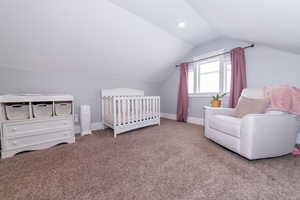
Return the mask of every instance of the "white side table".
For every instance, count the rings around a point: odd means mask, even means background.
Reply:
[[[203,106],[202,110],[203,108],[203,126],[205,131],[205,123],[206,125],[205,121],[206,123],[206,118],[205,113],[207,109],[212,108],[219,108],[217,107],[206,106]],[[221,108],[225,108],[221,106],[222,107],[218,107]]]

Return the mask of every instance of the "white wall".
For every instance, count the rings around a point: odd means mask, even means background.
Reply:
[[[300,59],[300,55],[281,51],[263,46],[257,45],[253,48],[246,49],[247,80],[248,87],[262,87],[266,86],[287,84],[300,87],[300,79],[298,75],[300,74],[300,68],[299,63]],[[161,86],[162,112],[167,113],[174,114],[176,113],[177,97],[179,78],[179,69],[174,69],[170,76]],[[229,40],[216,40],[216,41],[197,47],[190,52],[183,60],[189,60],[193,57],[213,51],[221,49],[229,50],[239,46],[247,46],[249,43]],[[198,98],[194,97],[189,99],[189,116],[194,117],[202,117],[202,106],[209,105],[210,99],[206,97]],[[225,105],[228,99],[224,99]]]
[[[39,71],[52,71],[56,70],[69,72],[76,71],[95,73],[102,77],[115,77],[122,78],[125,76],[131,79],[142,81],[154,81],[158,82],[165,79],[170,66],[176,64],[174,63],[190,50],[191,46],[141,18],[105,0],[43,0],[43,2],[32,0],[20,1],[0,0],[0,67]]]
[[[22,1],[0,0],[0,94],[9,93],[68,93],[74,96],[77,104],[90,104],[92,108],[92,122],[100,122],[100,88],[106,88],[127,87],[145,90],[146,95],[159,95],[158,85],[167,75],[178,60],[191,49],[191,45],[186,43],[143,19],[117,6],[106,0],[45,0],[41,1],[31,0]]]

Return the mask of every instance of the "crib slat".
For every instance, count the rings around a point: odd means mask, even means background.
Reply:
[[[125,121],[126,115],[125,117],[126,111],[125,107],[126,103],[125,105],[126,101],[125,103],[125,97],[122,97],[121,101],[122,105],[122,111],[121,112],[123,116],[122,117],[122,125],[125,125]]]
[[[153,114],[151,114],[152,110],[151,99],[151,97],[148,98],[149,104],[149,111],[148,118],[151,119],[151,115]]]
[[[135,111],[134,102],[135,97],[132,97],[131,100],[131,105],[130,109],[131,113],[131,123],[134,123],[135,117],[134,119],[135,115]]]
[[[130,118],[130,98],[128,97],[126,98],[127,110],[127,123],[129,124],[131,119]]]
[[[106,97],[103,98],[104,104],[103,108],[104,110],[104,116],[108,115],[107,114],[106,103],[107,103],[106,101]]]
[[[140,119],[142,122],[143,118],[143,100],[141,96],[140,98]]]
[[[123,97],[123,105],[124,109],[123,116],[123,124],[124,126],[126,122],[126,118],[127,116],[126,117],[127,113],[126,115],[127,108],[126,101],[126,97]]]
[[[128,123],[132,123],[132,97],[129,97],[128,100]]]
[[[146,103],[145,98],[142,98],[142,114],[143,112],[142,117],[143,122],[145,119],[146,107]]]
[[[146,109],[145,116],[146,120],[148,120],[148,99],[149,98],[145,97],[145,111]]]
[[[132,123],[134,123],[136,119],[135,116],[136,118],[136,113],[135,109],[136,111],[136,106],[135,101],[136,97],[132,97],[132,103],[131,107],[132,117]]]
[[[155,101],[154,103],[154,98],[152,95],[151,100],[151,119],[154,119],[154,105]]]
[[[148,97],[149,111],[148,115],[148,119],[151,119],[151,97]]]
[[[153,95],[152,100],[152,118],[155,119],[155,109],[156,111],[155,106],[155,98]]]
[[[119,126],[121,123],[121,98],[122,97],[118,96],[118,99],[117,106],[118,104],[117,109],[118,123]]]
[[[116,113],[116,98],[114,97],[112,97],[112,104],[113,108],[112,109],[113,113],[112,111],[113,115],[113,126],[115,127],[117,124],[116,116],[117,118]]]
[[[143,122],[146,118],[147,109],[146,98],[143,98],[143,107],[142,105],[143,109],[144,112],[143,113]]]
[[[140,110],[139,103],[139,97],[137,97],[136,102],[136,121],[138,122],[140,120],[140,116],[139,111]]]
[[[113,97],[109,97],[108,101],[109,103],[108,108],[108,112],[111,116],[113,114],[112,111],[113,101]]]
[[[135,97],[132,97],[131,100],[131,109],[130,107],[131,111],[131,122],[134,123],[135,112],[134,101]]]
[[[143,108],[143,121],[146,120],[147,120],[147,100],[145,96],[143,99],[143,103],[142,108],[143,106],[142,110]]]
[[[127,99],[125,96],[123,100],[124,102],[123,106],[124,104],[124,117],[123,122],[124,120],[124,126],[126,124],[127,120],[126,121],[127,117]]]
[[[134,121],[137,122],[137,99],[135,96],[134,101],[134,111],[135,115],[134,113],[135,117],[134,115]]]
[[[108,115],[109,113],[109,106],[110,100],[109,102],[109,97],[107,97],[106,102],[106,111]]]
[[[102,100],[102,106],[103,112],[103,116],[101,116],[105,119],[101,119],[105,122],[106,114],[105,104],[106,102],[105,101],[106,97],[103,97]]]
[[[152,97],[149,97],[149,118],[151,121],[152,117]]]
[[[138,122],[140,118],[139,111],[139,97],[137,97],[136,101],[137,99],[136,104],[137,102],[136,107],[136,113],[137,111],[136,118],[137,122]]]
[[[156,117],[157,109],[156,104],[157,106],[156,97],[153,98],[154,104],[153,103],[154,107],[154,120]]]
[[[117,114],[118,118],[117,116],[118,120],[118,125],[120,125],[121,121],[121,104],[120,97],[118,97],[117,100]]]
[[[134,112],[135,114],[134,110],[135,112],[134,107],[134,98],[136,97],[131,97],[130,103],[131,101],[130,106],[130,111],[131,115],[130,113],[131,121],[131,123],[134,123]]]
[[[158,98],[154,97],[154,117],[157,118],[157,99]]]
[[[158,97],[158,116],[160,119],[160,97]]]
[[[145,113],[145,99],[143,98],[141,98],[142,106],[141,104],[142,108],[142,121],[144,121]]]
[[[114,126],[118,125],[117,124],[117,120],[116,107],[116,97],[114,96],[110,98],[112,99],[112,104],[111,108],[113,109],[111,109],[114,120]]]
[[[115,97],[111,97],[112,102],[111,103],[111,114],[115,113],[114,112],[114,111]],[[114,122],[115,122],[115,121],[114,120]]]
[[[156,104],[155,108],[156,106],[156,118],[158,118],[158,98],[156,96],[155,100]]]
[[[149,97],[146,97],[146,102],[147,108],[146,112],[147,110],[146,116],[147,121],[149,118],[149,109],[150,111],[149,106]]]
[[[106,97],[105,100],[105,104],[104,108],[105,106],[105,111],[106,115],[110,114],[108,112],[108,100],[109,102],[108,97]]]
[[[159,108],[159,103],[160,105],[159,97],[157,97],[157,117],[159,118],[160,114],[159,111],[160,113]]]
[[[149,111],[148,115],[148,119],[151,119],[151,97],[148,97]]]
[[[142,101],[141,97],[138,98],[139,106],[139,120],[141,123],[142,119]]]
[[[109,97],[107,97],[106,102],[106,106],[105,104],[106,109],[106,113],[109,114]]]
[[[150,109],[149,114],[149,118],[152,119],[152,112],[153,114],[152,110],[152,106],[153,108],[152,103],[152,97],[149,97],[149,111]]]

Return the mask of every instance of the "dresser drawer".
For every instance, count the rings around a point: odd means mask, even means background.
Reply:
[[[32,145],[37,145],[41,144],[58,140],[70,137],[74,137],[72,131],[62,131],[58,132],[49,132],[46,134],[31,136],[16,138],[11,138],[4,140],[3,145],[4,145],[3,149],[6,150],[12,150],[25,147]]]
[[[23,122],[15,123],[11,123],[3,124],[3,137],[6,138],[13,138],[27,136],[32,135],[36,135],[46,133],[53,131],[66,130],[72,130],[73,128],[73,120],[69,120],[65,119],[67,120],[57,120],[37,121]]]

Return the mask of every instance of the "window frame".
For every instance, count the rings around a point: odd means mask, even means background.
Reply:
[[[227,55],[221,55],[214,58],[212,58],[194,63],[189,66],[189,72],[192,71],[194,72],[194,84],[193,93],[189,93],[188,96],[191,97],[210,97],[218,93],[226,93],[226,97],[229,93],[226,89],[227,79],[227,64],[231,64],[230,57]],[[215,61],[219,61],[219,91],[217,92],[197,92],[199,88],[200,78],[200,71],[197,70],[197,65],[202,64],[210,63],[213,62],[217,62]],[[213,55],[219,54],[225,51],[221,50],[216,52]],[[192,60],[197,60],[202,58],[205,56],[201,56],[197,57]],[[209,58],[209,53],[208,56]]]
[[[224,59],[223,66],[224,73],[223,78],[224,78],[223,83],[223,89],[224,93],[229,94],[230,92],[230,87],[228,91],[227,90],[227,65],[230,65],[231,67],[230,73],[232,69],[232,67],[231,62],[229,57],[226,59]],[[230,81],[229,88],[231,85],[231,78]]]

